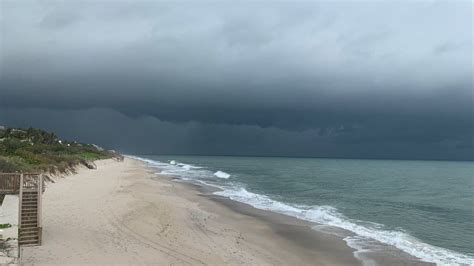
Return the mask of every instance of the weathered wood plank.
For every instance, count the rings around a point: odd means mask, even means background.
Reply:
[[[15,194],[19,193],[20,185],[20,173],[0,173],[0,193],[5,194]]]

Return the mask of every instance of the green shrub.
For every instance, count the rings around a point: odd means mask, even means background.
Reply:
[[[12,227],[12,225],[8,223],[6,224],[0,224],[0,229],[3,229]]]
[[[20,167],[17,165],[8,161],[4,158],[0,157],[0,172],[16,172],[20,170]]]
[[[92,145],[86,144],[80,144],[76,142],[68,142],[64,141],[60,143],[58,138],[55,134],[42,131],[42,130],[30,128],[25,130],[19,129],[6,129],[0,131],[1,140],[0,143],[0,171],[4,172],[27,171],[56,171],[63,172],[71,169],[82,161],[89,161],[114,157],[114,155],[105,151],[99,150]]]

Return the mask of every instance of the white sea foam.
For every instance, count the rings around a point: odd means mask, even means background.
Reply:
[[[215,176],[219,178],[227,179],[230,178],[231,175],[225,172],[221,171],[218,171],[214,173],[214,177]]]
[[[275,212],[295,217],[304,220],[330,226],[341,228],[353,232],[357,236],[343,238],[349,246],[357,250],[355,254],[356,257],[370,250],[373,251],[375,243],[374,240],[393,246],[425,261],[435,263],[439,265],[474,265],[474,258],[470,256],[427,244],[405,232],[384,229],[383,225],[351,219],[347,218],[335,208],[330,206],[310,206],[294,205],[281,202],[274,200],[267,196],[250,192],[242,187],[229,186],[232,184],[224,186],[212,184],[215,187],[223,189],[214,193],[232,200],[248,204],[256,208]],[[204,169],[195,166],[183,164],[180,167],[177,162],[164,163],[132,156],[128,156],[149,163],[151,167],[156,167],[162,170],[161,174],[172,175],[184,180],[193,181],[208,185],[212,185],[205,181],[213,176],[225,179],[229,178],[230,174],[220,171],[214,173]],[[365,260],[364,262],[370,265],[370,261]]]
[[[167,165],[167,164],[157,161],[143,158],[135,156],[127,155],[126,156],[126,157],[141,161],[146,162],[149,166],[154,167],[161,167]]]
[[[191,170],[192,168],[192,166],[190,165],[182,165],[181,167],[186,170]]]
[[[176,165],[177,164],[175,160],[171,160],[169,163],[172,165]]]
[[[182,163],[177,163],[176,165],[186,170],[197,169],[202,169],[202,167],[200,167],[188,164]]]

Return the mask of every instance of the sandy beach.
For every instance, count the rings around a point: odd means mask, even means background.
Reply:
[[[107,160],[97,162],[98,170],[78,169],[77,174],[55,179],[55,183],[49,184],[43,198],[43,245],[34,247],[22,247],[21,262],[29,264],[131,264],[190,265],[360,265],[365,264],[376,265],[424,264],[414,258],[398,251],[368,255],[354,255],[354,250],[347,246],[340,235],[320,232],[310,229],[313,224],[287,216],[256,209],[250,206],[211,195],[209,188],[186,183],[178,182],[167,176],[157,174],[143,162],[127,158],[122,162]]]
[[[124,162],[116,162],[111,160],[99,161],[97,170],[78,169],[78,174],[57,179],[55,183],[49,185],[44,195],[44,220],[43,245],[38,247],[23,247],[22,252],[22,262],[38,264],[76,264],[81,263],[104,264],[137,264],[220,265],[224,264],[283,265],[356,265],[360,262],[355,259],[350,248],[345,245],[343,241],[335,237],[315,233],[304,223],[295,219],[274,217],[271,223],[248,213],[234,211],[220,200],[202,196],[200,191],[191,185],[175,182],[166,177],[157,177],[143,163],[126,158]]]

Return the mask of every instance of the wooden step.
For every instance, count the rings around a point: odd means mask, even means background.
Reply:
[[[37,232],[38,232],[39,228],[40,227],[36,227],[36,226],[34,227],[30,227],[24,228],[20,230],[20,234],[26,233]]]
[[[35,232],[39,230],[39,227],[28,227],[20,229],[20,233],[24,233]]]
[[[35,222],[37,221],[37,217],[31,217],[23,218],[22,216],[22,224],[26,223],[27,222]]]
[[[36,199],[35,201],[27,202],[22,202],[22,206],[29,205],[37,205],[38,203]]]
[[[21,227],[22,229],[26,229],[33,228],[38,226],[36,219],[35,221],[30,221],[22,222]]]
[[[38,240],[30,240],[28,241],[19,241],[19,245],[23,247],[27,247],[38,246],[40,245],[40,241]]]
[[[25,205],[37,205],[37,201],[36,200],[34,201],[26,202],[22,202],[23,207]]]
[[[20,241],[25,241],[38,239],[38,234],[34,234],[36,235],[21,236],[20,237]]]
[[[24,224],[30,222],[35,222],[37,221],[37,217],[30,217],[26,218],[22,218],[22,224]]]
[[[23,213],[21,217],[22,219],[25,218],[37,217],[39,216],[35,213],[27,213],[29,214]]]
[[[22,233],[19,235],[20,239],[24,239],[26,237],[38,237],[39,235],[39,231],[37,230],[38,231],[33,231],[25,233]]]
[[[25,218],[32,217],[36,217],[38,216],[36,212],[32,212],[30,213],[22,213],[22,216],[20,217],[24,218],[25,216]]]
[[[38,209],[38,206],[36,205],[22,205],[22,210],[26,209],[27,210],[34,210]]]
[[[19,243],[19,245],[23,247],[27,247],[40,246],[39,241],[34,241],[36,242],[27,242]]]
[[[38,216],[36,212],[33,212],[29,213],[23,213],[21,217],[23,218],[27,218],[36,217]]]
[[[30,207],[31,208],[22,209],[21,215],[22,214],[32,214],[32,213],[34,214],[38,212],[38,208],[34,208]]]
[[[38,238],[39,236],[39,232],[32,232],[30,233],[20,234],[20,240],[25,240],[33,238]]]
[[[37,206],[22,206],[22,212],[25,211],[36,211],[38,209]]]
[[[37,237],[36,239],[20,240],[19,239],[19,244],[22,245],[37,244],[35,245],[39,244],[39,240]]]
[[[21,225],[22,229],[22,230],[26,230],[31,229],[38,228],[38,226],[35,222],[35,224],[23,224]]]
[[[37,227],[38,229],[37,225],[34,225],[29,227],[25,227],[21,230],[23,230],[28,233],[38,231]]]
[[[33,240],[23,241],[19,241],[19,245],[24,246],[35,246],[39,245],[39,239],[35,239]]]
[[[23,220],[22,218],[22,224],[26,222],[27,223],[32,221],[32,219],[28,217],[28,219]],[[36,221],[36,220],[37,219],[33,220]]]
[[[22,216],[21,221],[25,222],[26,221],[37,220],[37,216]]]
[[[37,213],[38,212],[30,212],[28,213],[22,213],[22,217],[25,217],[38,216]]]
[[[25,220],[21,222],[21,225],[29,225],[35,223],[37,223],[37,220]]]
[[[22,209],[37,209],[38,205],[37,207],[37,204],[23,204],[22,207]]]
[[[34,233],[36,234],[21,235],[19,239],[21,240],[19,241],[23,241],[32,240],[39,239],[39,233]]]
[[[28,213],[22,213],[21,217],[23,218],[24,217],[36,217],[38,216],[36,212],[32,212]]]
[[[22,221],[25,221],[38,218],[38,215],[34,214],[30,215],[22,215],[21,218]]]
[[[32,227],[30,228],[25,228],[20,230],[20,235],[23,234],[36,233],[40,230],[39,229],[38,227]]]
[[[22,217],[31,216],[37,216],[37,211],[31,211],[27,212],[22,212]]]
[[[29,225],[34,223],[38,223],[37,222],[36,218],[35,220],[23,220],[21,223],[21,225]]]
[[[26,220],[25,219],[27,220],[32,218],[36,218],[39,217],[35,214],[27,215],[25,214],[21,216],[22,220]]]
[[[37,209],[30,209],[28,210],[23,210],[21,214],[24,215],[36,215],[37,213]]]
[[[37,232],[39,230],[38,227],[33,227],[29,228],[24,228],[20,230],[20,234],[24,232]]]

